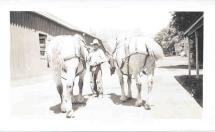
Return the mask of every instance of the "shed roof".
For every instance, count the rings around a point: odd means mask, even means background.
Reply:
[[[203,18],[204,18],[202,14],[194,23],[191,23],[193,24],[189,26],[187,30],[186,29],[184,33],[185,37],[187,34],[189,36],[190,35],[198,29],[203,26]]]

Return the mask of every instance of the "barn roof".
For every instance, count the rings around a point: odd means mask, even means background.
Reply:
[[[45,12],[35,12],[35,11],[33,12],[44,17],[57,23],[67,28],[81,33],[85,33],[85,34],[94,38],[100,39],[96,36],[92,35],[89,33],[85,31],[83,31],[77,27],[74,26],[64,21],[57,17],[52,14]]]

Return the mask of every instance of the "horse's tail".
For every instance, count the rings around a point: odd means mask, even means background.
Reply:
[[[164,55],[163,51],[160,45],[156,43],[153,39],[151,39],[144,44],[146,44],[146,48],[150,56],[152,56],[157,60],[161,59],[165,56]]]

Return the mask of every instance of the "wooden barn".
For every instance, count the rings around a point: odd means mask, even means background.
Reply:
[[[45,51],[47,39],[49,36],[66,35],[82,34],[85,33],[85,38],[87,44],[91,43],[95,37],[91,35],[81,31],[74,27],[68,24],[49,14],[45,13],[26,11],[10,11],[10,36],[11,42],[10,59],[11,79],[14,80],[32,77],[45,74],[47,71],[45,56]]]
[[[184,33],[185,37],[186,36],[188,44],[188,65],[189,75],[191,75],[191,67],[195,67],[196,69],[196,73],[197,79],[199,76],[199,68],[203,68],[203,25],[204,27],[203,18],[204,18],[202,14],[201,16],[199,16],[197,20],[192,23]]]

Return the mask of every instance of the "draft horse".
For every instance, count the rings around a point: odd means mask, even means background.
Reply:
[[[88,53],[88,52],[85,45],[85,41],[83,37],[77,34],[72,36],[70,35],[64,35],[53,37],[48,44],[47,49],[47,58],[48,66],[50,66],[52,70],[54,81],[56,84],[57,90],[60,96],[61,102],[61,112],[65,113],[66,111],[66,117],[71,118],[69,117],[74,117],[73,112],[72,103],[74,100],[73,92],[74,82],[76,77],[79,77],[79,83],[78,81],[79,89],[79,93],[78,97],[77,102],[81,103],[84,101],[84,97],[82,95],[83,84],[85,72],[86,72],[86,57]],[[62,82],[64,78],[65,82],[66,80],[66,84],[64,87]]]
[[[153,79],[155,67],[155,62],[160,59],[164,56],[162,48],[152,39],[150,38],[146,38],[141,36],[137,36],[135,37],[129,37],[131,38],[124,37],[116,39],[114,48],[109,53],[110,62],[114,63],[114,67],[110,65],[110,67],[113,71],[116,67],[116,70],[120,81],[121,89],[121,95],[120,99],[122,102],[132,98],[131,83],[132,78],[134,78],[136,82],[137,92],[138,90],[137,100],[135,104],[135,106],[140,106],[143,104],[141,95],[144,76],[148,77],[147,78],[148,91],[147,94],[146,101],[144,105],[145,109],[147,110],[151,109],[150,104],[150,95],[153,85]],[[124,84],[124,76],[127,76],[128,92],[127,96],[125,95]]]

